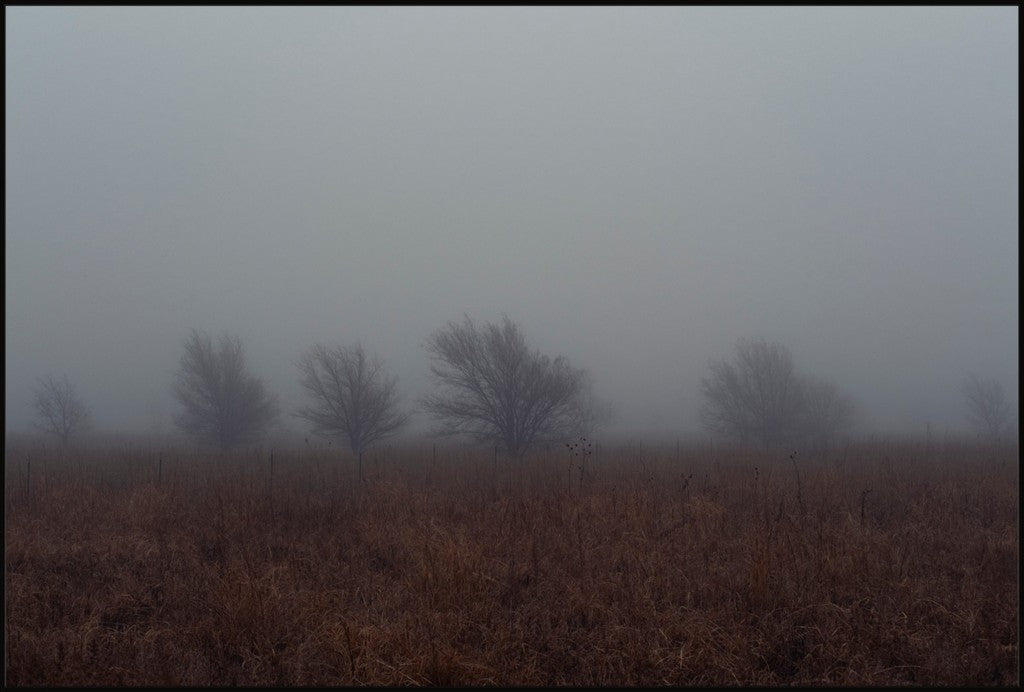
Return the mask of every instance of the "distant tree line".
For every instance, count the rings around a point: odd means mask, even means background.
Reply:
[[[551,358],[530,347],[518,326],[505,316],[500,324],[477,325],[467,316],[462,323],[452,322],[429,337],[426,347],[432,359],[431,372],[439,391],[420,400],[423,408],[437,420],[436,435],[466,436],[519,457],[538,445],[587,434],[610,417],[609,407],[594,396],[587,371],[573,367],[564,356]],[[343,441],[356,456],[375,443],[399,433],[411,417],[401,409],[396,378],[388,373],[383,363],[357,343],[351,346],[315,344],[295,362],[309,402],[291,414],[309,423],[313,434]],[[185,352],[180,361],[174,392],[182,410],[174,419],[179,429],[201,442],[225,449],[255,440],[278,419],[276,400],[267,394],[262,380],[247,373],[241,343],[236,337],[222,336],[217,349],[208,335],[194,330],[185,343]]]
[[[477,324],[467,316],[432,333],[425,344],[435,391],[419,399],[421,408],[435,420],[435,435],[466,437],[519,458],[537,446],[588,436],[611,419],[611,408],[594,394],[588,371],[572,366],[565,356],[550,357],[531,347],[519,326],[505,315],[499,323]],[[707,430],[735,441],[766,448],[802,443],[825,448],[854,425],[858,412],[853,400],[830,381],[797,371],[787,347],[758,338],[738,340],[733,359],[712,361],[702,382],[700,418]],[[263,380],[249,371],[240,338],[223,334],[216,343],[205,333],[193,329],[184,343],[172,389],[180,408],[173,418],[177,427],[196,441],[225,450],[260,440],[281,416],[276,396],[269,393]],[[295,362],[308,402],[290,414],[308,423],[313,434],[341,441],[356,455],[403,430],[412,415],[401,408],[396,377],[388,373],[382,361],[357,342],[350,346],[314,344]],[[34,402],[39,428],[66,445],[89,428],[90,413],[68,377],[39,379]],[[979,433],[994,438],[1006,432],[1012,415],[1000,383],[971,374],[961,385],[969,421]]]

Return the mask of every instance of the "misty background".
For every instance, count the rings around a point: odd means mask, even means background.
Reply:
[[[797,370],[833,380],[859,404],[860,430],[884,434],[967,429],[959,384],[968,371],[1001,380],[1015,409],[1018,398],[1018,11],[1017,7],[650,8],[156,7],[6,7],[5,431],[29,429],[36,378],[68,373],[102,431],[171,432],[172,378],[190,328],[241,336],[251,367],[289,413],[305,401],[294,361],[311,345],[361,342],[394,372],[407,409],[431,388],[424,339],[450,320],[517,321],[534,347],[591,371],[597,391],[618,413],[609,435],[699,435],[700,382],[711,359],[732,358],[737,337],[763,337],[790,347]],[[418,413],[409,434],[427,431],[432,422]],[[284,414],[283,426],[303,433],[303,422]]]

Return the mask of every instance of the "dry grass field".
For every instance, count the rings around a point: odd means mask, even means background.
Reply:
[[[843,685],[1007,686],[1019,683],[1019,460],[1017,447],[878,443],[813,455],[695,450],[599,449],[581,475],[564,448],[517,463],[465,451],[392,450],[366,455],[361,474],[352,458],[326,451],[253,452],[224,456],[166,450],[52,451],[7,448],[5,482],[6,683],[19,686],[674,685]]]

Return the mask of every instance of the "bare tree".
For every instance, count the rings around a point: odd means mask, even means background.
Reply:
[[[186,433],[204,442],[216,445],[225,450],[257,440],[277,418],[278,410],[276,399],[266,393],[262,380],[249,374],[246,369],[243,347],[239,337],[223,335],[219,343],[219,349],[215,349],[210,336],[193,329],[184,346],[184,350],[173,391],[184,410],[173,418],[177,426]]]
[[[723,361],[712,362],[709,376],[702,379],[701,388],[705,401],[700,413],[706,427],[711,431],[729,436],[744,442],[756,442],[768,447],[792,440],[796,436],[803,404],[803,390],[800,379],[795,372],[789,350],[778,344],[770,344],[763,339],[740,339],[736,346],[736,359],[734,363]]]
[[[34,408],[40,420],[37,426],[46,433],[52,434],[60,439],[62,447],[67,447],[71,438],[84,432],[90,424],[90,416],[87,407],[79,397],[75,387],[65,373],[59,380],[51,376],[38,380],[39,385],[35,392]]]
[[[802,383],[802,412],[801,427],[803,435],[813,444],[818,447],[826,447],[833,443],[837,434],[847,429],[853,424],[857,409],[852,399],[841,392],[834,383],[812,376],[804,376]]]
[[[519,327],[505,315],[501,324],[487,323],[480,329],[467,315],[461,324],[452,321],[429,338],[426,347],[432,358],[431,374],[443,392],[423,397],[422,404],[440,423],[437,433],[443,435],[466,435],[477,441],[496,445],[517,458],[536,444],[564,440],[581,434],[598,419],[589,411],[585,370],[573,368],[565,357],[550,358],[530,349]]]
[[[972,373],[961,383],[961,392],[965,398],[968,410],[967,417],[971,424],[980,432],[994,438],[998,437],[1004,430],[1009,422],[1010,414],[1010,408],[1005,398],[1005,394],[1002,386],[997,380],[984,378]]]
[[[576,422],[568,426],[574,431],[574,435],[589,437],[593,435],[595,431],[610,424],[616,418],[616,412],[611,404],[597,395],[594,390],[592,377],[589,372],[583,370],[581,387],[576,406]]]
[[[376,442],[397,433],[408,421],[410,416],[398,410],[397,378],[386,374],[381,361],[367,357],[362,346],[358,343],[349,348],[339,347],[332,349],[316,344],[296,363],[302,376],[301,383],[314,400],[314,404],[300,408],[294,415],[313,423],[313,432],[322,436],[346,438],[353,453],[358,456],[366,448]]]

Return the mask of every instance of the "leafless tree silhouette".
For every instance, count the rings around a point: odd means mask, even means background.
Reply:
[[[770,344],[763,339],[741,339],[737,342],[735,362],[717,361],[710,365],[710,375],[702,379],[701,390],[705,400],[700,413],[706,427],[711,431],[732,437],[743,442],[757,442],[768,448],[794,439],[797,435],[803,401],[801,382],[794,369],[789,351],[782,345]]]
[[[52,434],[60,440],[62,446],[67,447],[72,437],[83,433],[90,425],[90,416],[87,407],[79,397],[75,388],[66,374],[59,379],[49,376],[44,379],[39,379],[39,385],[35,392],[34,408],[40,420],[37,426],[46,433]]]
[[[382,362],[368,357],[359,343],[351,347],[330,348],[316,344],[296,363],[302,376],[301,383],[314,400],[314,404],[300,408],[294,415],[311,422],[314,433],[328,437],[338,437],[346,439],[353,453],[358,456],[369,446],[398,432],[409,421],[410,415],[400,411],[395,377],[386,375]]]
[[[444,391],[422,398],[422,405],[441,424],[436,432],[442,435],[466,435],[477,441],[495,445],[518,458],[535,445],[546,442],[563,441],[583,433],[596,422],[595,416],[602,411],[588,402],[586,372],[571,366],[565,357],[550,358],[530,349],[519,327],[505,315],[501,324],[486,323],[479,328],[467,315],[462,323],[451,322],[429,338],[426,347],[433,361],[431,371],[433,379]]]
[[[998,437],[1005,429],[1010,417],[1010,408],[1005,398],[1005,394],[1002,386],[997,380],[983,378],[972,372],[961,384],[961,391],[965,399],[968,410],[967,417],[971,424],[980,432],[993,438]]]
[[[276,399],[266,393],[263,381],[247,372],[243,347],[239,337],[223,335],[216,350],[209,336],[193,329],[184,346],[184,350],[173,391],[184,410],[173,418],[180,429],[199,440],[219,447],[224,450],[259,439],[276,419],[278,414]]]
[[[808,441],[817,447],[822,448],[829,446],[835,441],[835,437],[853,424],[856,414],[856,406],[850,397],[842,393],[834,383],[812,376],[805,376],[802,380],[801,433]]]

